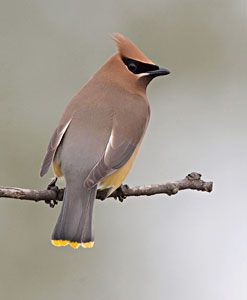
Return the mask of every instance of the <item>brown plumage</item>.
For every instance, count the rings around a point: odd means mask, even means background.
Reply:
[[[93,209],[97,188],[106,189],[106,196],[119,187],[127,175],[138,150],[149,121],[150,111],[146,91],[147,84],[156,76],[169,74],[167,70],[158,67],[149,59],[129,40],[117,32],[113,37],[117,44],[118,52],[108,60],[73,98],[67,106],[58,126],[53,135],[49,144],[47,152],[42,165],[40,175],[42,176],[47,172],[52,161],[56,176],[64,176],[66,183],[66,191],[64,196],[62,209],[52,237],[53,245],[62,246],[69,244],[76,249],[81,244],[85,247],[93,247],[93,239],[92,219]]]

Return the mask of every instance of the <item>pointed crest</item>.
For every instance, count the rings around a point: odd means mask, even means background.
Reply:
[[[121,56],[130,58],[141,61],[147,63],[154,63],[147,57],[146,57],[144,53],[131,41],[127,38],[122,35],[123,34],[117,33],[113,33],[112,36],[113,40],[116,42],[118,49],[119,53]]]

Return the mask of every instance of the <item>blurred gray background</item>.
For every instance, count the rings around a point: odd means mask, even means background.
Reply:
[[[168,0],[83,1],[76,0],[0,1],[0,185],[43,189],[52,177],[51,171],[43,180],[38,177],[40,165],[50,137],[68,101],[108,57],[116,51],[110,36],[112,32],[118,31],[129,37],[153,60],[171,70],[171,75],[154,80],[148,90],[152,111],[151,122],[139,156],[126,182],[130,185],[159,183],[182,178],[191,171],[202,172],[204,180],[214,180],[214,192],[210,194],[193,191],[184,191],[173,197],[161,196],[130,198],[122,204],[110,199],[104,202],[97,201],[95,212],[95,229],[96,243],[93,249],[54,248],[50,243],[50,236],[60,208],[50,209],[45,203],[0,199],[0,299],[100,299],[104,299],[235,300],[247,300],[247,251],[246,128],[246,103],[247,4],[245,0],[188,1]]]

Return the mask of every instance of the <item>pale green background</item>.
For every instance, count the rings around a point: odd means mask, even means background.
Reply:
[[[0,299],[40,300],[47,299],[82,299],[113,300],[117,299],[198,300],[247,300],[247,238],[246,137],[247,123],[246,119],[247,19],[247,0],[183,1],[179,0],[71,1],[16,1],[0,0],[0,185],[36,188],[44,188],[51,177],[51,172],[44,180],[38,177],[40,164],[51,134],[67,102],[80,87],[115,50],[110,34],[115,31],[121,31],[135,41],[151,59],[171,70],[171,75],[157,79],[150,85],[148,92],[152,109],[152,119],[139,156],[127,181],[129,185],[165,182],[182,178],[191,171],[200,171],[205,179],[214,181],[214,192],[210,194],[190,191],[182,192],[173,197],[162,196],[131,198],[122,204],[112,200],[97,203],[95,211],[95,229],[96,243],[94,249],[74,251],[70,248],[57,249],[50,245],[50,236],[60,208],[50,209],[46,204],[4,199],[0,200]]]

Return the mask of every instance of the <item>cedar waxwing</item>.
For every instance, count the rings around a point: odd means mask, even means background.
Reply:
[[[97,188],[105,191],[106,197],[119,187],[127,175],[136,156],[149,121],[150,111],[148,100],[146,94],[146,88],[148,84],[154,77],[169,74],[168,70],[160,67],[155,64],[127,38],[117,32],[113,37],[119,51],[109,59],[70,101],[51,139],[41,168],[40,175],[46,174],[52,161],[54,172],[56,177],[64,176],[66,184],[62,207],[59,217],[52,236],[52,244],[56,246],[64,246],[69,245],[75,249],[81,245],[86,248],[91,248],[94,243],[92,217]]]

